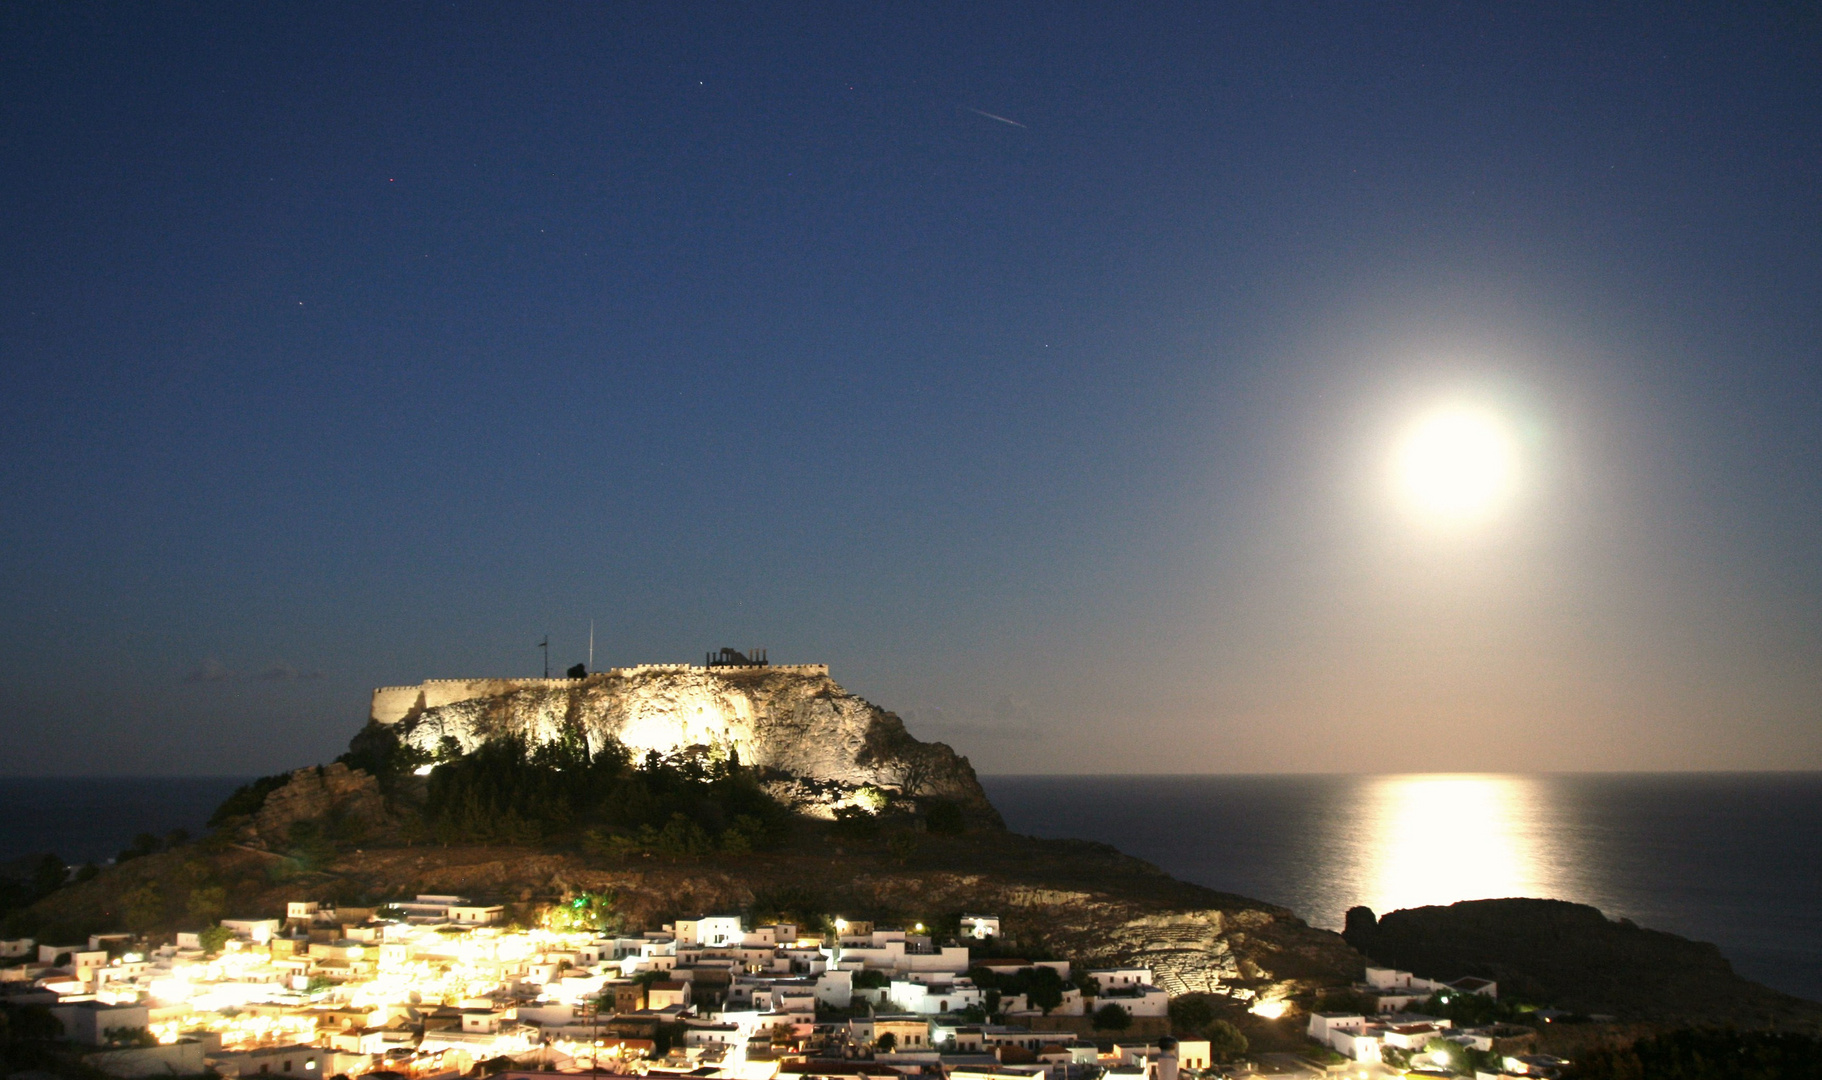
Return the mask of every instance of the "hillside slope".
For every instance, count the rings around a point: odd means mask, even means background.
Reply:
[[[272,853],[216,842],[134,860],[55,893],[26,913],[39,936],[65,937],[129,925],[148,930],[194,924],[188,901],[200,889],[221,888],[228,915],[281,915],[287,900],[306,898],[370,904],[423,892],[455,892],[517,904],[520,915],[581,890],[611,893],[628,930],[652,929],[681,915],[738,910],[756,918],[842,916],[902,924],[951,925],[963,911],[991,911],[1002,916],[1007,946],[1099,964],[1142,964],[1155,968],[1159,984],[1171,991],[1281,997],[1360,977],[1360,957],[1335,933],[1313,929],[1285,909],[1184,883],[1102,844],[1040,840],[990,830],[953,838],[921,834],[914,849],[838,839],[812,824],[784,851],[687,859],[595,856],[573,851],[507,846],[416,846],[342,852],[307,870]]]

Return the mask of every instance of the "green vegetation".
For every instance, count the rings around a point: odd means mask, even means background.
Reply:
[[[1169,1013],[1173,1032],[1183,1035],[1200,1035],[1215,1018],[1215,1009],[1207,994],[1183,994],[1170,1000]]]
[[[194,888],[190,891],[186,904],[186,913],[192,921],[205,924],[215,923],[225,914],[227,900],[226,889],[218,885]]]
[[[1567,1075],[1568,1080],[1822,1080],[1822,1038],[1793,1032],[1743,1031],[1720,1029],[1684,1028],[1641,1040],[1626,1048],[1593,1049],[1579,1056]]]
[[[592,931],[615,935],[624,927],[624,918],[614,907],[615,897],[612,891],[597,893],[584,891],[553,907],[546,918],[550,930],[561,932]]]
[[[416,769],[435,760],[432,754],[401,742],[392,726],[369,721],[350,741],[349,750],[335,760],[355,769],[360,769],[379,779],[387,787],[399,777],[411,774]],[[279,777],[281,785],[287,778]]]
[[[1210,1043],[1210,1053],[1213,1061],[1222,1063],[1234,1061],[1246,1054],[1249,1048],[1249,1040],[1236,1026],[1226,1020],[1216,1019],[1205,1028],[1203,1033]]]
[[[911,832],[897,832],[888,837],[887,848],[894,861],[901,866],[908,864],[910,860],[917,852],[919,847],[917,837]]]
[[[834,823],[831,829],[833,835],[845,840],[860,841],[876,839],[882,831],[878,815],[860,806],[843,806],[834,809]]]
[[[431,772],[421,819],[429,836],[443,843],[501,842],[530,844],[583,837],[591,851],[604,854],[647,852],[678,856],[749,851],[776,843],[789,827],[790,813],[765,793],[734,753],[721,760],[699,752],[665,756],[652,751],[637,765],[617,741],[593,751],[578,727],[555,740],[532,747],[519,738],[492,739],[468,755],[453,749]]]
[[[939,835],[962,835],[967,829],[966,815],[961,805],[949,800],[937,800],[930,803],[925,810],[925,823],[929,832]]]
[[[1215,1002],[1209,994],[1192,993],[1178,996],[1170,1001],[1169,1013],[1173,1032],[1180,1037],[1201,1037],[1209,1040],[1211,1056],[1217,1062],[1231,1061],[1244,1055],[1249,1047],[1249,1040],[1235,1025],[1226,1020],[1217,1018]]]
[[[1093,1014],[1093,1025],[1096,1030],[1123,1031],[1131,1026],[1131,1015],[1114,1003],[1099,1007]]]
[[[9,865],[10,873],[0,877],[0,916],[24,908],[62,887],[68,876],[68,867],[59,857],[50,852],[36,857],[22,860]]]
[[[63,1047],[57,1042],[63,1035],[63,1027],[44,1004],[20,1005],[0,1002],[0,1074],[17,1074],[25,1071],[66,1075],[70,1071],[66,1055],[58,1053]]]
[[[1372,995],[1349,988],[1329,988],[1318,992],[1321,995],[1317,1003],[1317,1010],[1328,1013],[1357,1014],[1370,1017],[1376,1015],[1378,1008],[1378,1000]]]
[[[753,925],[787,922],[813,931],[822,929],[823,914],[830,906],[827,898],[818,891],[800,884],[788,884],[755,891],[748,913]]]
[[[1025,995],[1030,1004],[1046,1013],[1062,1004],[1066,984],[1056,970],[1048,967],[1030,967],[1008,974],[1000,974],[984,967],[970,969],[969,974],[975,985],[990,993],[997,992],[1000,999],[1014,995]]]
[[[1474,1064],[1470,1049],[1461,1044],[1441,1038],[1430,1038],[1425,1045],[1425,1052],[1439,1064],[1457,1073],[1472,1073]]]
[[[1535,1008],[1531,1005],[1511,1000],[1497,1000],[1486,995],[1456,991],[1445,991],[1434,994],[1421,1006],[1414,1010],[1425,1014],[1449,1019],[1459,1027],[1480,1026],[1503,1022],[1525,1023],[1529,1019],[1526,1014]]]

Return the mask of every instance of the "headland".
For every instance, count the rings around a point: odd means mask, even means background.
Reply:
[[[1179,881],[1106,845],[1010,834],[963,755],[910,736],[897,716],[839,687],[825,666],[742,663],[651,664],[556,679],[440,679],[375,690],[369,716],[339,760],[260,779],[224,802],[206,838],[149,839],[113,866],[87,869],[6,918],[17,957],[0,967],[26,993],[148,1003],[164,1017],[156,1041],[208,1030],[245,1043],[252,1027],[170,996],[174,971],[202,980],[232,953],[236,980],[277,979],[253,997],[302,1025],[319,1050],[348,1041],[318,1022],[359,1000],[399,997],[386,1026],[409,1044],[413,1070],[457,1060],[435,1014],[455,948],[514,958],[443,1005],[487,1013],[485,1046],[505,1058],[559,1045],[576,1061],[575,1010],[612,996],[624,1026],[675,1041],[661,1062],[656,1040],[637,1053],[638,1070],[723,1068],[769,1060],[773,1077],[810,1069],[820,1057],[896,1063],[894,1036],[965,1053],[957,1039],[997,1038],[996,1067],[1055,1051],[1063,1069],[1131,1069],[1116,1041],[1176,1036],[1201,1072],[1221,1073],[1223,1055],[1285,1051],[1318,1066],[1337,1056],[1450,1067],[1455,1049],[1495,1045],[1534,1056],[1538,1076],[1555,1069],[1545,1051],[1588,1048],[1691,1021],[1822,1031],[1822,1008],[1740,980],[1712,948],[1610,922],[1593,910],[1512,900],[1354,920],[1346,937],[1311,927],[1285,908]],[[336,1069],[354,1075],[386,1064],[360,1039]],[[1565,949],[1601,957],[1602,979],[1579,979]],[[262,1049],[256,1040],[213,1061],[218,1070]],[[1140,1070],[1158,1066],[1159,1044],[1142,1043]],[[710,915],[724,940],[692,940]],[[718,1047],[687,1052],[697,1028]]]

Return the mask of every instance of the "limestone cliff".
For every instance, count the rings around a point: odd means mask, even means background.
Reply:
[[[445,681],[376,691],[374,719],[382,724],[397,715],[395,731],[402,742],[433,752],[451,738],[466,752],[491,739],[516,735],[535,745],[579,729],[595,750],[615,738],[637,754],[698,749],[717,754],[737,753],[741,761],[760,770],[774,794],[799,811],[824,817],[861,787],[873,786],[921,799],[942,798],[960,803],[982,822],[1001,825],[969,762],[943,743],[923,743],[910,735],[896,716],[841,688],[822,665],[729,667],[646,665],[571,679]]]

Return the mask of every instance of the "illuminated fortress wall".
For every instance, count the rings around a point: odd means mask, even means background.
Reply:
[[[732,677],[748,674],[772,673],[828,676],[827,664],[771,665],[760,667],[706,667],[683,664],[642,664],[594,673],[582,679],[558,678],[500,678],[432,679],[416,685],[380,687],[373,691],[370,718],[380,724],[395,724],[414,714],[455,703],[497,697],[524,689],[572,689],[595,681],[632,678],[652,674],[697,672]]]

